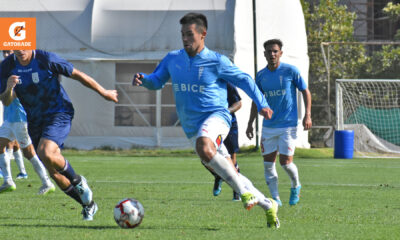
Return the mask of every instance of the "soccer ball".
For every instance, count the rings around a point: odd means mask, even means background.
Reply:
[[[114,209],[114,218],[117,224],[122,228],[134,228],[138,226],[142,222],[144,215],[144,209],[142,205],[138,200],[131,198],[126,198],[118,202]]]

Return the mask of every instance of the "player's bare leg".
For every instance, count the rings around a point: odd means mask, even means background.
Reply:
[[[39,143],[37,152],[39,157],[42,161],[48,170],[50,174],[60,188],[69,196],[78,202],[83,206],[82,214],[84,220],[93,220],[93,217],[96,212],[98,208],[96,203],[92,199],[92,192],[87,183],[86,179],[82,176],[76,174],[74,170],[67,160],[63,156],[59,147],[54,141],[47,139],[41,138]]]

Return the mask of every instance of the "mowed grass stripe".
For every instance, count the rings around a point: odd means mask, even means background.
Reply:
[[[16,181],[17,191],[10,193],[0,194],[0,225],[1,239],[86,239],[90,240],[117,239],[285,239],[400,239],[400,204],[397,200],[399,195],[399,159],[364,159],[342,160],[313,155],[313,158],[294,158],[299,168],[303,189],[299,205],[292,207],[288,205],[290,181],[285,172],[278,165],[279,185],[283,207],[278,210],[282,228],[276,231],[267,228],[264,214],[261,208],[255,208],[250,211],[243,210],[241,202],[232,202],[232,190],[224,183],[221,195],[217,197],[212,196],[213,177],[204,168],[196,157],[189,154],[182,156],[176,153],[172,156],[121,156],[117,153],[109,152],[104,156],[90,152],[65,154],[78,173],[85,176],[93,190],[95,199],[99,206],[99,210],[93,222],[81,221],[80,206],[69,198],[59,189],[53,194],[44,197],[36,195],[40,183],[29,162],[25,161],[29,176],[28,180]],[[124,197],[133,197],[141,201],[145,208],[145,217],[142,224],[135,230],[120,229],[113,220],[112,211],[116,203]],[[243,173],[264,193],[269,193],[264,178],[262,160],[259,154],[240,155],[238,161]],[[12,161],[13,177],[17,172],[17,166]]]

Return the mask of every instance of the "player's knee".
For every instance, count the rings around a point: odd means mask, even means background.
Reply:
[[[32,148],[26,147],[28,148],[23,148],[22,151],[25,158],[29,160],[33,158],[35,156],[35,152],[32,146]]]
[[[36,155],[36,152],[34,146],[31,144],[23,144],[25,145],[20,145],[20,149],[22,152],[25,158],[29,159]]]
[[[44,162],[50,162],[50,160],[52,156],[52,152],[51,152],[47,149],[43,147],[39,146],[37,150],[37,154],[39,158],[40,159]]]
[[[290,164],[292,161],[293,163],[293,156],[283,155],[285,154],[280,154],[279,159],[281,167],[282,166]]]
[[[208,138],[200,137],[202,138],[198,138],[196,142],[196,151],[202,161],[207,162],[209,162],[213,157],[216,153],[215,147],[214,146],[210,140]],[[210,143],[211,142],[211,145]]]
[[[196,150],[199,156],[203,162],[209,162],[215,154],[215,152],[213,155],[213,151],[209,148],[202,146],[204,147],[197,147]]]
[[[275,162],[277,157],[277,151],[273,151],[275,152],[268,153],[263,155],[264,162]]]

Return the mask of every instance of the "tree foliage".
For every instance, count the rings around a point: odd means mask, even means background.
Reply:
[[[378,51],[374,51],[369,59],[366,69],[366,71],[360,72],[360,75],[367,78],[372,78],[377,79],[381,78],[396,79],[400,78],[400,45],[385,45]],[[390,17],[391,21],[395,22],[400,19],[400,4],[393,4],[393,2],[389,2],[382,10],[386,15]],[[394,37],[394,40],[400,40],[400,29],[397,29],[397,33]]]
[[[400,16],[400,3],[398,4],[394,4],[393,2],[390,2],[383,8],[383,12],[387,15],[394,20],[397,20]]]
[[[335,91],[333,87],[337,78],[348,78],[354,75],[358,70],[359,66],[364,64],[367,60],[364,47],[356,44],[331,44],[329,48],[325,47],[326,59],[329,63],[328,69],[321,50],[321,42],[355,42],[353,22],[357,17],[355,13],[348,11],[347,7],[338,3],[338,0],[320,0],[314,4],[301,0],[305,18],[309,50],[310,63],[309,80],[310,89],[312,93],[313,102],[320,104],[335,103]],[[334,125],[334,118],[328,119],[326,115],[334,116],[334,104],[326,108],[313,108],[313,117],[318,125]],[[330,89],[328,89],[328,74],[330,79]]]
[[[328,110],[333,117],[335,114],[335,90],[334,88],[336,79],[345,78],[368,78],[372,79],[387,78],[400,78],[400,47],[393,45],[386,45],[371,47],[356,42],[354,35],[354,30],[353,23],[357,16],[354,12],[350,12],[345,5],[340,4],[339,0],[301,0],[302,5],[305,18],[308,42],[310,62],[309,83],[313,99],[313,103],[320,104],[326,104],[329,98],[330,104],[329,108],[313,108],[313,118],[315,123],[319,125],[334,125],[335,118],[327,119]],[[397,21],[400,17],[400,4],[394,4],[390,2],[386,6],[382,11],[390,17],[393,21]],[[329,65],[328,69],[322,53],[321,48],[321,42],[335,42],[324,48]],[[330,89],[328,93],[328,75],[330,80]],[[398,34],[400,37],[400,30]]]
[[[310,43],[345,41],[353,41],[353,34],[354,30],[353,26],[353,22],[356,18],[355,14],[348,11],[346,5],[339,5],[337,0],[320,0],[318,4],[311,4],[303,0],[302,1],[303,9],[306,22],[307,34]]]

